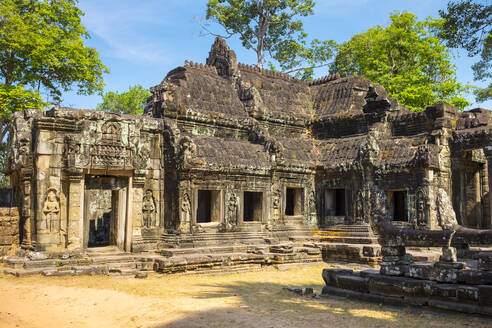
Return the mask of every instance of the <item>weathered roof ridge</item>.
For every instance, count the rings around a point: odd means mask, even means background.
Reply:
[[[240,63],[238,63],[238,67],[240,71],[256,72],[269,77],[276,78],[291,82],[303,82],[303,81],[293,77],[288,74],[280,72],[265,69],[257,67],[256,65],[251,65]]]
[[[309,86],[321,85],[341,78],[339,72],[335,72],[337,73],[330,74],[320,78],[310,81],[309,82]]]
[[[194,63],[196,62],[186,60],[184,64],[184,67],[187,68],[189,67],[205,71],[212,73],[217,74],[217,70],[215,66],[206,64],[198,63]]]

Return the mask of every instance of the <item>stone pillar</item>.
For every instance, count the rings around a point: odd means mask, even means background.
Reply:
[[[402,276],[408,273],[410,265],[412,261],[411,254],[407,254],[404,246],[384,246],[381,248],[382,260],[380,267],[380,273],[384,275]]]
[[[487,225],[489,228],[492,227],[492,176],[491,178],[492,170],[492,146],[486,146],[488,147],[484,147],[484,153],[486,157],[487,161],[488,182],[489,190],[489,205],[490,209],[489,212],[488,223]]]
[[[21,216],[23,232],[23,238],[20,246],[24,249],[33,249],[32,236],[32,224],[31,197],[31,175],[24,175],[22,179],[22,196],[22,207]]]
[[[130,227],[130,231],[127,230],[127,238],[131,235],[131,250],[138,252],[143,250],[142,248],[143,240],[141,231],[142,227],[142,202],[143,198],[145,177],[140,175],[132,178],[130,182],[128,205],[129,205],[127,215],[129,221],[127,227]],[[126,248],[126,252],[130,250],[129,248]]]
[[[84,183],[83,174],[78,175],[69,175],[68,178],[69,183],[68,192],[69,192],[68,199],[68,216],[67,233],[68,243],[67,247],[70,249],[81,249],[84,247],[83,242],[84,209]]]

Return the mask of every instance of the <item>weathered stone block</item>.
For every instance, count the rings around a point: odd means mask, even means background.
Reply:
[[[369,292],[373,294],[380,295],[398,297],[403,297],[404,295],[403,284],[405,280],[404,278],[387,276],[380,276],[378,277],[369,277],[368,282]]]
[[[479,304],[486,306],[492,307],[492,285],[479,285],[477,286],[479,293]]]
[[[408,273],[409,271],[409,266],[407,265],[402,265],[390,263],[381,263],[380,268],[380,273],[384,275],[397,276],[402,276]]]
[[[431,287],[431,294],[429,294],[433,297],[440,298],[446,300],[453,300],[453,301],[457,300],[457,286],[453,284],[441,284],[437,283],[439,284],[433,284]]]
[[[457,260],[456,252],[456,248],[452,247],[443,247],[442,250],[442,254],[440,258],[440,261],[445,262],[456,262]]]
[[[477,287],[463,286],[459,286],[457,289],[456,295],[459,302],[478,302],[479,298],[479,290]]]
[[[337,282],[338,287],[341,288],[345,289],[359,292],[364,293],[368,293],[369,291],[368,282],[368,278],[361,277],[353,274],[347,275],[340,274],[336,276]]]
[[[325,282],[326,285],[337,286],[337,281],[336,277],[341,274],[346,275],[352,274],[353,272],[352,270],[342,269],[323,269],[322,273],[322,277]]]
[[[477,256],[477,262],[478,270],[487,271],[492,271],[492,253],[482,253]]]
[[[406,254],[405,247],[401,246],[396,246],[392,247],[386,246],[382,246],[381,249],[381,254],[383,257],[386,256],[402,256]]]

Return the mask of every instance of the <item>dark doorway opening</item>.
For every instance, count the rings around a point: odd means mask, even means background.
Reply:
[[[246,222],[257,221],[261,221],[262,217],[262,206],[263,192],[244,192],[244,204],[243,221]]]
[[[325,189],[325,215],[330,216],[346,216],[345,195],[345,189],[340,188],[338,189]]]
[[[407,191],[391,191],[389,196],[391,202],[393,213],[393,221],[408,221],[407,212]]]
[[[288,216],[293,216],[302,215],[303,211],[303,189],[301,188],[286,188],[286,193],[285,197],[286,201],[285,210],[285,215]]]
[[[198,190],[197,211],[196,222],[201,223],[220,222],[220,216],[221,194],[220,190]]]
[[[210,190],[198,190],[198,196],[197,217],[197,223],[204,223],[211,222],[211,194]]]
[[[345,190],[343,189],[336,189],[335,192],[335,215],[338,216],[345,216]]]
[[[89,227],[89,232],[88,247],[101,247],[110,245],[110,222],[111,212],[101,213],[103,215],[89,221],[90,226]]]
[[[125,236],[126,206],[128,179],[123,177],[105,176],[91,176],[85,176],[85,189],[84,200],[85,204],[84,215],[84,243],[85,247],[101,247],[115,245],[122,249],[124,248]]]

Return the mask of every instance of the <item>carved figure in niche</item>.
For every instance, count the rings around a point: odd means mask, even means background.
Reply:
[[[227,203],[228,216],[228,225],[233,226],[235,226],[237,221],[237,198],[235,193],[231,193],[229,199]]]
[[[196,152],[196,146],[191,138],[187,136],[184,136],[180,141],[180,149],[183,166],[184,165],[192,162],[192,159]]]
[[[357,222],[363,222],[364,220],[363,201],[363,195],[362,190],[359,190],[356,195],[356,197],[354,203],[354,215]]]
[[[281,193],[279,189],[277,188],[275,188],[273,192],[272,199],[272,205],[273,209],[274,209],[278,210],[280,207],[280,201]]]
[[[70,155],[74,154],[79,153],[80,149],[80,143],[76,141],[75,136],[69,135],[65,137],[65,153],[66,155]]]
[[[179,231],[179,225],[187,222],[191,222],[191,202],[190,197],[187,191],[184,191],[183,193],[181,207],[182,215],[180,216],[181,220],[181,221],[177,228]]]
[[[134,159],[133,163],[135,168],[140,169],[145,169],[147,165],[147,161],[150,156],[150,151],[151,153],[149,146],[145,143],[136,154],[134,157]]]
[[[309,196],[310,212],[311,214],[315,214],[316,212],[316,202],[315,191],[313,190],[311,190]]]
[[[419,190],[417,193],[416,200],[416,217],[415,224],[419,227],[425,227],[427,223],[426,212],[426,203],[427,203],[425,195],[423,191]]]
[[[56,188],[49,188],[47,192],[46,200],[45,200],[42,212],[45,216],[45,220],[42,223],[41,229],[49,229],[50,232],[59,231],[60,227],[59,212],[60,212],[59,197]]]
[[[144,227],[148,228],[156,226],[155,217],[155,213],[156,209],[155,202],[152,191],[150,189],[145,192],[143,199],[142,209],[143,213],[143,219]]]
[[[112,143],[116,143],[121,141],[121,128],[119,123],[115,122],[106,122],[102,127],[102,135],[103,139]]]
[[[229,197],[226,202],[226,213],[225,222],[221,223],[218,227],[218,231],[220,232],[233,231],[236,229],[237,221],[237,212],[238,206],[237,197],[235,193],[231,193]]]

